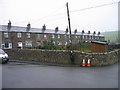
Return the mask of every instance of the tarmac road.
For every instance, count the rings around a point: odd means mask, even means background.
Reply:
[[[11,63],[3,65],[2,66],[2,88],[118,88],[118,64],[115,64],[111,66],[101,67],[65,67],[55,66],[39,65],[15,63]]]

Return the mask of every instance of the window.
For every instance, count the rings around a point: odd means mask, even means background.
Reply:
[[[92,38],[93,39],[94,39],[93,35]]]
[[[32,47],[32,41],[25,41],[25,46],[28,47]]]
[[[17,33],[17,37],[20,38],[22,37],[22,34],[21,33]]]
[[[64,36],[66,40],[67,36],[67,35],[65,34]]]
[[[40,37],[40,34],[37,34],[37,39],[41,38]]]
[[[97,39],[97,36],[95,36],[95,39]]]
[[[58,38],[60,38],[60,35],[58,33]]]
[[[52,34],[52,38],[55,38],[55,36],[56,35]]]
[[[91,36],[89,36],[89,39],[91,39]]]
[[[18,47],[21,47],[22,49],[22,42],[18,42]]]
[[[83,34],[82,39],[84,39],[84,35]]]
[[[92,40],[92,35],[91,38]]]
[[[56,42],[55,41],[51,42],[55,45],[56,45]]]
[[[59,41],[57,41],[58,46],[59,45],[61,45],[63,44]]]
[[[86,34],[86,39],[88,39],[88,36]]]
[[[101,37],[98,38],[101,40]]]
[[[77,38],[77,35],[75,35],[75,38]]]
[[[9,43],[5,43],[5,48],[9,48]]]
[[[47,38],[47,36],[48,35],[44,34],[44,38]]]
[[[101,39],[99,37],[98,35],[98,39]]]
[[[8,33],[6,31],[4,34],[4,38],[8,38]]]
[[[30,33],[27,33],[27,38],[30,38]]]
[[[82,36],[80,34],[79,38],[82,39]]]
[[[56,41],[57,45],[61,45],[61,42],[60,41]]]
[[[12,43],[4,42],[6,43],[2,44],[2,48],[11,49],[12,47]]]
[[[65,45],[69,44],[67,43],[69,42],[65,42]]]
[[[62,45],[61,41],[60,43],[59,41],[58,45]]]

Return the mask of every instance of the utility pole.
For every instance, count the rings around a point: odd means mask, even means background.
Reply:
[[[119,39],[120,35],[119,37],[120,33],[120,0],[118,3],[118,43],[120,43],[120,37]]]
[[[74,60],[73,49],[72,42],[71,29],[70,19],[69,10],[68,3],[66,3],[67,9],[68,22],[69,26],[69,34],[70,38],[69,36],[70,40],[69,38],[70,42],[70,58],[72,62],[72,64],[74,64]]]
[[[68,20],[69,28],[70,40],[70,45],[72,45],[72,41],[71,34],[71,28],[70,19],[69,10],[68,3],[66,3],[67,8],[67,12]]]

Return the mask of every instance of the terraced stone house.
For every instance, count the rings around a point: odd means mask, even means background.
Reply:
[[[50,42],[54,44],[55,45],[68,45],[70,42],[69,33],[68,29],[64,30],[59,30],[57,26],[54,30],[50,29],[46,29],[46,28],[45,24],[42,28],[31,28],[31,25],[29,24],[28,23],[27,27],[11,26],[11,22],[9,22],[8,25],[0,25],[0,48],[6,49],[19,48],[23,49],[26,48],[30,48],[38,46],[40,46],[44,45],[45,42]],[[99,33],[90,33],[90,31],[88,31],[88,33],[83,32],[85,31],[79,32],[78,33],[76,29],[74,32],[73,31],[71,36],[72,38],[72,44],[80,44],[84,42],[99,41],[103,41],[104,39],[104,35],[101,35],[99,31]]]

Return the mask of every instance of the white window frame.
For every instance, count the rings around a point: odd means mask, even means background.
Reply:
[[[100,39],[99,35],[98,37],[98,41]]]
[[[68,42],[66,40],[65,45],[68,45]]]
[[[58,34],[58,38],[60,38],[60,34]]]
[[[57,45],[60,45],[62,43],[59,41],[57,41]]]
[[[22,33],[17,33],[17,37],[20,38],[22,37]]]
[[[23,47],[23,43],[22,42],[18,42],[18,47],[22,47],[21,48]]]
[[[55,38],[55,36],[56,35],[52,34],[52,38]]]
[[[8,45],[8,47],[5,47],[5,42],[3,45],[2,43],[2,48],[7,49],[12,49],[12,43],[8,42],[6,42]]]
[[[29,33],[27,33],[27,38],[30,38],[31,36],[31,34]]]
[[[9,49],[13,48],[12,47],[12,43],[9,43]]]
[[[64,36],[66,40],[67,36],[67,35],[65,34]]]
[[[56,42],[55,41],[51,42],[55,45],[56,45]]]
[[[44,38],[47,38],[47,36],[48,35],[44,34]]]
[[[75,38],[78,38],[77,34],[76,36],[75,34]]]
[[[25,41],[25,46],[28,47],[32,47],[32,41]]]
[[[89,39],[91,39],[91,36],[89,36]]]
[[[92,39],[94,39],[94,36],[92,36]]]
[[[37,38],[39,39],[40,38],[40,34],[37,34]]]
[[[82,39],[86,38],[84,37],[86,36],[82,35]]]
[[[8,38],[9,36],[8,37],[8,32],[4,32],[4,38]]]

